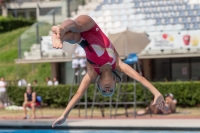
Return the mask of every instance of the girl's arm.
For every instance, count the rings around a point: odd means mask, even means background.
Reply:
[[[89,84],[98,76],[97,74],[88,62],[87,63],[87,73],[82,80],[80,85],[76,93],[71,100],[67,106],[65,110],[61,116],[61,117],[58,118],[52,125],[52,127],[54,127],[63,123],[64,123],[68,115],[72,109],[80,99],[88,88]]]
[[[27,103],[28,102],[27,98],[27,94],[25,92],[24,95],[24,102]]]
[[[157,105],[159,109],[165,110],[164,109],[164,99],[163,97],[157,89],[147,80],[137,72],[131,67],[123,62],[121,60],[118,55],[118,63],[117,68],[126,74],[130,77],[134,79],[139,82],[144,86],[153,94],[155,98],[154,99],[153,105]]]
[[[142,84],[147,88],[148,88],[151,93],[155,96],[156,95],[161,93],[148,81],[136,71],[131,67],[128,65],[122,62],[118,64],[120,65],[119,66],[122,72],[126,73],[128,76],[134,79]]]
[[[36,101],[36,93],[34,91],[32,94],[32,103],[35,103]]]
[[[80,85],[77,91],[73,97],[70,101],[62,115],[62,117],[63,115],[66,119],[68,115],[73,108],[83,95],[86,91],[88,88],[88,87],[92,80],[88,73],[84,76],[83,80],[82,80]]]

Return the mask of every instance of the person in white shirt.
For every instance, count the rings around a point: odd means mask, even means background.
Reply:
[[[53,83],[49,77],[46,78],[47,84],[48,86],[52,86],[53,84]]]
[[[78,45],[75,50],[75,55],[73,57],[74,59],[72,61],[72,68],[75,69],[75,74],[76,76],[79,75],[79,64],[82,69],[83,67],[83,72],[82,70],[81,75],[85,75],[86,73],[86,55],[84,49],[79,45]]]
[[[27,81],[24,79],[22,79],[18,81],[18,86],[26,86],[27,85]]]
[[[56,86],[60,83],[58,82],[56,76],[55,78],[54,76],[53,81],[54,86]]]
[[[4,77],[1,77],[0,82],[0,100],[4,105],[5,107],[7,105],[6,100],[7,99],[6,96],[6,83]]]

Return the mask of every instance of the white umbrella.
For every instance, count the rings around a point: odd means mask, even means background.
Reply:
[[[124,56],[129,56],[127,55],[131,53],[135,53],[139,54],[150,42],[146,33],[144,32],[139,32],[131,31],[131,30],[127,28],[123,31],[117,32],[112,32],[108,33],[108,37],[112,43],[115,47],[119,55],[123,57]]]

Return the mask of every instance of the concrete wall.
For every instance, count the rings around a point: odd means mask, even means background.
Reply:
[[[19,10],[23,9],[26,18],[29,18],[29,14],[26,12],[30,12],[28,11],[31,10],[35,9],[36,11],[36,19],[39,21],[45,21],[51,24],[52,24],[52,19],[53,21],[52,15],[40,15],[40,9],[43,8],[55,8],[60,7],[61,9],[61,14],[55,14],[55,17],[56,23],[60,23],[61,22],[65,19],[68,18],[68,3],[67,1],[69,0],[60,0],[56,1],[49,1],[35,2],[25,1],[18,3],[14,2],[8,3],[6,4],[6,8],[4,10],[5,13],[8,10]],[[71,1],[70,2],[70,12],[77,10],[79,5],[80,4],[78,0],[73,0]]]
[[[40,8],[55,7],[60,7],[61,5],[61,1],[47,1],[49,2],[43,1],[45,2],[29,2],[15,3],[14,2],[8,3],[6,5],[8,9],[25,9],[32,8],[36,8],[40,7]]]
[[[152,79],[151,71],[152,69],[151,59],[144,59],[142,60],[143,66],[144,76],[146,79],[151,81]]]

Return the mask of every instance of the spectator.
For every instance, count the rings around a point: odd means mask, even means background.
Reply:
[[[54,76],[53,81],[54,86],[56,86],[60,83],[58,82],[56,76],[55,78]]]
[[[29,87],[31,87],[31,84],[29,83],[26,85]]]
[[[33,86],[38,86],[37,80],[34,80],[33,82]]]
[[[4,106],[2,102],[0,100],[0,109],[4,108]]]
[[[86,73],[86,55],[84,49],[79,45],[76,47],[75,54],[73,57],[74,59],[72,61],[72,68],[75,69],[75,74],[76,76],[79,75],[79,64],[82,69],[83,67],[83,70],[81,74],[81,75],[85,75]]]
[[[174,99],[174,95],[171,93],[169,94],[165,94],[166,99],[165,97],[166,101],[167,106],[168,104],[169,110],[172,112],[170,113],[175,113],[176,111],[176,107],[177,101],[178,100]]]
[[[46,80],[48,86],[52,86],[53,84],[53,83],[49,77],[47,77]]]
[[[32,91],[32,89],[30,85],[30,83],[27,87],[26,92],[24,94],[24,101],[23,105],[24,111],[24,119],[27,119],[27,112],[26,108],[29,107],[31,108],[32,112],[32,119],[35,119],[36,118],[35,111],[36,106],[39,106],[40,104],[37,100],[36,96],[37,98],[36,92]]]
[[[7,106],[7,102],[6,99],[7,101],[6,90],[6,83],[4,77],[1,77],[0,82],[0,99],[3,105],[6,106]]]
[[[18,81],[18,86],[27,86],[27,81],[24,79],[22,79]]]
[[[154,114],[168,114],[175,113],[176,111],[176,105],[177,103],[176,98],[175,100],[173,94],[169,93],[171,94],[165,94],[165,109],[166,107],[165,111],[163,111],[159,109],[158,108],[158,107],[152,105],[153,101],[152,100],[150,104],[148,108],[147,106],[145,110],[141,110],[137,112],[138,115],[142,115],[150,113],[150,111]]]

